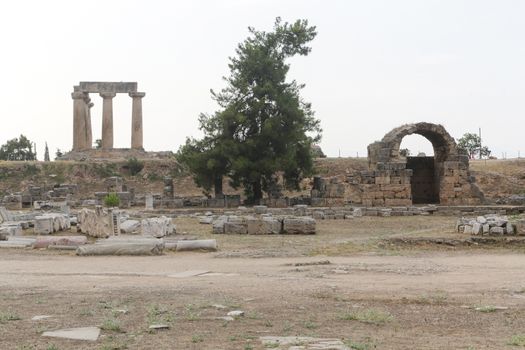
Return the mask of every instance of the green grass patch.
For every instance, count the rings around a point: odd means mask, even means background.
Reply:
[[[363,323],[379,325],[384,324],[393,320],[393,316],[390,313],[381,311],[376,309],[368,309],[364,310],[351,311],[346,313],[341,316],[340,319],[345,320],[353,320],[358,321]]]

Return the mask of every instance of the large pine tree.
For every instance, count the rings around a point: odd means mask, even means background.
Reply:
[[[189,139],[179,151],[179,160],[188,165],[195,174],[197,184],[208,186],[219,183],[218,178],[224,175],[229,176],[234,187],[243,186],[249,199],[256,201],[262,198],[263,192],[268,190],[274,184],[276,172],[282,173],[287,188],[298,189],[300,180],[312,172],[313,164],[310,145],[320,140],[320,122],[315,118],[310,104],[303,101],[300,96],[300,91],[304,85],[298,84],[295,80],[287,81],[287,74],[290,67],[286,60],[297,55],[306,56],[312,50],[307,44],[316,37],[315,27],[309,26],[307,20],[299,20],[291,24],[282,22],[277,18],[273,29],[270,33],[249,28],[250,36],[236,47],[236,56],[230,59],[230,76],[226,78],[227,86],[218,93],[212,92],[212,96],[221,108],[212,115],[201,115],[199,121],[205,137],[201,140]]]

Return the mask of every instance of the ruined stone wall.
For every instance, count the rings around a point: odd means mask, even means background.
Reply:
[[[475,184],[469,170],[468,156],[459,151],[454,140],[442,126],[428,123],[405,124],[386,134],[383,139],[368,146],[369,170],[351,174],[342,182],[333,178],[315,180],[312,192],[312,206],[335,205],[339,203],[348,203],[361,204],[367,206],[408,206],[414,204],[414,197],[418,203],[424,203],[427,198],[429,203],[448,205],[470,205],[483,203],[483,195]],[[407,158],[401,156],[399,150],[403,138],[411,134],[418,134],[423,136],[431,142],[434,148],[433,169],[425,169],[425,162],[428,166],[432,159],[416,159],[407,166]],[[413,171],[420,171],[416,175]]]

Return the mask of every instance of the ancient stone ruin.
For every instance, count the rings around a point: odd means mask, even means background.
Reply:
[[[366,206],[409,206],[417,204],[466,205],[474,205],[482,203],[484,199],[483,194],[474,183],[474,178],[470,175],[468,155],[459,150],[454,139],[448,133],[443,126],[434,124],[421,122],[413,124],[407,124],[394,129],[385,135],[381,141],[375,142],[368,146],[368,156],[369,170],[351,174],[344,179],[337,177],[327,179],[315,178],[312,193],[312,205],[339,205],[345,202],[349,202]],[[403,138],[412,134],[418,134],[426,138],[432,143],[434,150],[434,156],[403,157],[400,153],[400,146]]]
[[[475,185],[469,171],[469,162],[468,155],[461,152],[457,147],[456,143],[443,126],[429,123],[407,124],[394,129],[385,135],[382,140],[368,146],[368,157],[370,170],[366,177],[364,186],[367,190],[363,197],[363,204],[384,205],[437,204],[451,205],[470,204],[478,204],[483,200],[483,195]],[[434,150],[434,157],[402,157],[399,150],[403,137],[413,134],[422,135],[432,143]],[[372,178],[375,183],[369,183]]]
[[[83,151],[92,149],[93,141],[92,135],[91,114],[90,110],[94,106],[89,96],[90,93],[98,93],[103,99],[102,146],[103,150],[113,150],[113,99],[117,93],[127,93],[132,99],[131,149],[138,150],[143,150],[142,98],[145,96],[145,92],[137,92],[137,82],[80,82],[79,85],[75,86],[72,94],[73,102],[73,152]]]

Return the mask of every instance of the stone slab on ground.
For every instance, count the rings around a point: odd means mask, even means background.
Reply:
[[[173,274],[168,275],[168,277],[179,278],[183,278],[194,277],[205,274],[211,272],[208,270],[187,270],[189,271],[185,271]]]
[[[96,327],[82,327],[78,328],[61,329],[56,331],[48,331],[43,333],[42,336],[47,337],[52,337],[79,340],[94,341],[98,340],[100,333],[100,328]]]
[[[316,338],[310,337],[290,336],[286,337],[270,336],[263,337],[258,338],[265,348],[288,349],[292,350],[293,349],[338,350],[350,350],[351,348],[346,346],[340,339],[330,338]]]
[[[32,321],[38,321],[50,318],[54,317],[53,316],[47,315],[36,315],[31,318]]]

